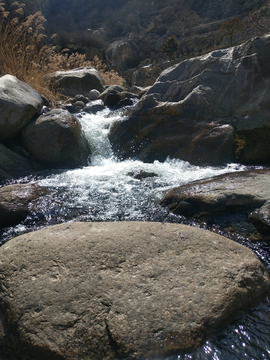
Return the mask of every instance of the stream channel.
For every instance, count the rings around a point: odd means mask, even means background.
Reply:
[[[1,230],[0,235],[0,245],[14,237],[27,232],[39,229],[45,226],[71,221],[154,221],[184,223],[189,223],[181,217],[171,214],[165,209],[160,207],[158,203],[165,191],[175,186],[210,177],[230,172],[248,170],[245,166],[237,164],[229,164],[223,167],[205,167],[193,166],[186,162],[180,160],[168,159],[163,163],[156,161],[151,164],[132,159],[120,161],[113,155],[108,138],[110,124],[117,120],[125,118],[125,110],[112,111],[105,109],[94,115],[85,113],[76,114],[91,145],[92,153],[90,161],[90,166],[73,170],[59,170],[41,173],[14,181],[18,183],[34,183],[50,189],[50,197],[44,205],[40,204],[41,210],[15,227]],[[165,360],[180,360],[184,359],[201,360],[270,360],[270,300],[268,296],[262,303],[234,320],[222,331],[206,341],[194,352],[186,354],[174,354]],[[252,249],[264,263],[270,273],[270,247],[265,243],[254,243],[240,236],[235,240]]]

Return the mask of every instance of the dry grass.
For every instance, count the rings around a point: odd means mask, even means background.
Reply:
[[[45,79],[45,74],[60,70],[69,70],[75,68],[87,66],[95,67],[102,75],[107,85],[116,84],[122,85],[126,82],[115,71],[109,71],[106,66],[96,57],[92,62],[86,61],[85,55],[76,53],[70,55],[64,51],[60,54],[54,52],[54,49],[45,43],[44,26],[46,20],[39,11],[32,15],[24,17],[24,4],[15,1],[8,10],[5,0],[0,3],[0,75],[9,74],[16,76],[18,79],[27,83],[48,98],[53,105],[60,100],[60,95],[51,89]]]
[[[115,85],[113,84],[121,85],[125,85],[125,79],[119,75],[115,70],[109,70],[107,65],[102,62],[97,56],[91,61],[87,61],[85,54],[74,53],[70,55],[68,53],[69,49],[64,49],[61,54],[57,53],[53,53],[49,56],[48,61],[46,65],[46,71],[47,73],[56,71],[61,70],[68,70],[81,67],[93,67],[99,71],[104,80],[106,85]]]
[[[96,56],[92,62],[91,61],[91,66],[92,66],[98,70],[102,76],[104,80],[106,85],[113,85],[115,84],[124,86],[126,83],[125,79],[122,77],[114,70],[113,69],[109,70],[108,66],[105,64]]]

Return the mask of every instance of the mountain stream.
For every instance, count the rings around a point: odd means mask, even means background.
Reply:
[[[247,168],[238,164],[229,164],[223,167],[205,167],[193,166],[186,162],[180,160],[168,159],[163,163],[156,161],[152,164],[146,163],[133,159],[121,161],[113,155],[107,135],[111,123],[125,117],[125,110],[112,111],[105,109],[95,115],[84,113],[76,114],[82,125],[92,150],[90,166],[73,170],[61,170],[46,172],[20,179],[15,182],[20,183],[30,182],[43,186],[50,190],[50,198],[46,203],[45,210],[38,212],[13,228],[5,228],[0,233],[0,245],[15,236],[47,226],[69,221],[145,221],[178,222],[187,223],[181,217],[171,214],[165,209],[160,207],[158,203],[165,191],[175,186],[210,177],[230,172],[247,170]],[[270,299],[266,298],[262,303],[245,314],[231,322],[223,331],[203,343],[201,347],[192,353],[172,355],[165,360],[244,360],[270,360]],[[251,248],[261,259],[270,273],[270,250],[269,245],[262,243],[252,243],[247,239],[239,237],[237,241]]]

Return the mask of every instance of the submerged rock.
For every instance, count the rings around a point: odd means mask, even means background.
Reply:
[[[125,90],[125,88],[119,85],[112,85],[107,88],[104,92],[100,94],[99,99],[103,100],[105,106],[107,106],[111,109],[119,109],[125,106],[130,106],[134,104],[133,99],[137,98],[137,95],[129,92]]]
[[[70,223],[50,227],[12,239],[1,247],[0,307],[4,311],[0,321],[8,325],[10,343],[17,357],[21,359],[112,359],[142,359],[190,350],[198,346],[204,337],[224,326],[236,314],[254,305],[269,292],[270,278],[263,265],[253,252],[239,244],[213,233],[192,227],[176,224],[137,222],[114,222],[110,223]]]
[[[85,112],[91,114],[95,114],[100,111],[104,110],[105,108],[103,101],[100,98],[99,100],[95,100],[88,103],[86,105],[83,110]]]
[[[55,168],[74,168],[88,165],[88,158],[91,152],[89,145],[83,133],[79,121],[71,114],[67,110],[55,109],[39,117],[34,121],[28,124],[23,133],[24,147],[45,166]]]
[[[166,193],[160,203],[162,206],[167,207],[175,214],[182,215],[207,222],[209,224],[218,224],[220,229],[234,229],[234,231],[241,231],[240,227],[246,231],[254,232],[254,229],[250,228],[252,223],[260,234],[268,235],[270,241],[270,211],[269,207],[270,195],[270,169],[264,169],[241,172],[231,173],[177,187],[170,190]],[[239,224],[239,215],[243,223]]]
[[[137,171],[130,172],[127,174],[135,179],[140,180],[142,180],[146,178],[158,177],[159,176],[155,173],[153,172],[149,172],[142,170]]]

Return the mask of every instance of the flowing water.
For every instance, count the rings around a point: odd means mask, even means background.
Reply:
[[[42,200],[38,207],[38,211],[16,227],[3,229],[1,233],[2,243],[17,235],[49,225],[70,221],[128,221],[132,220],[149,221],[186,222],[181,217],[171,214],[165,209],[160,207],[158,203],[165,191],[172,187],[188,183],[192,181],[230,172],[246,170],[244,166],[237,164],[230,164],[224,167],[205,167],[193,166],[184,161],[167,159],[164,163],[157,161],[151,164],[132,159],[120,161],[113,155],[107,135],[111,124],[115,121],[120,119],[124,121],[125,111],[112,112],[107,109],[93,115],[85,113],[77,114],[92,149],[92,154],[90,160],[90,166],[73,170],[59,170],[48,173],[44,172],[30,177],[21,179],[16,182],[29,182],[44,186],[50,190],[50,196]],[[178,354],[168,357],[167,360],[187,359],[200,360],[206,359],[217,360],[270,360],[270,301],[267,297],[260,305],[233,321],[225,330],[208,340],[195,352],[188,354]],[[251,248],[259,256],[270,272],[270,250],[268,245],[263,243],[250,243],[247,239],[239,238],[238,241]]]

